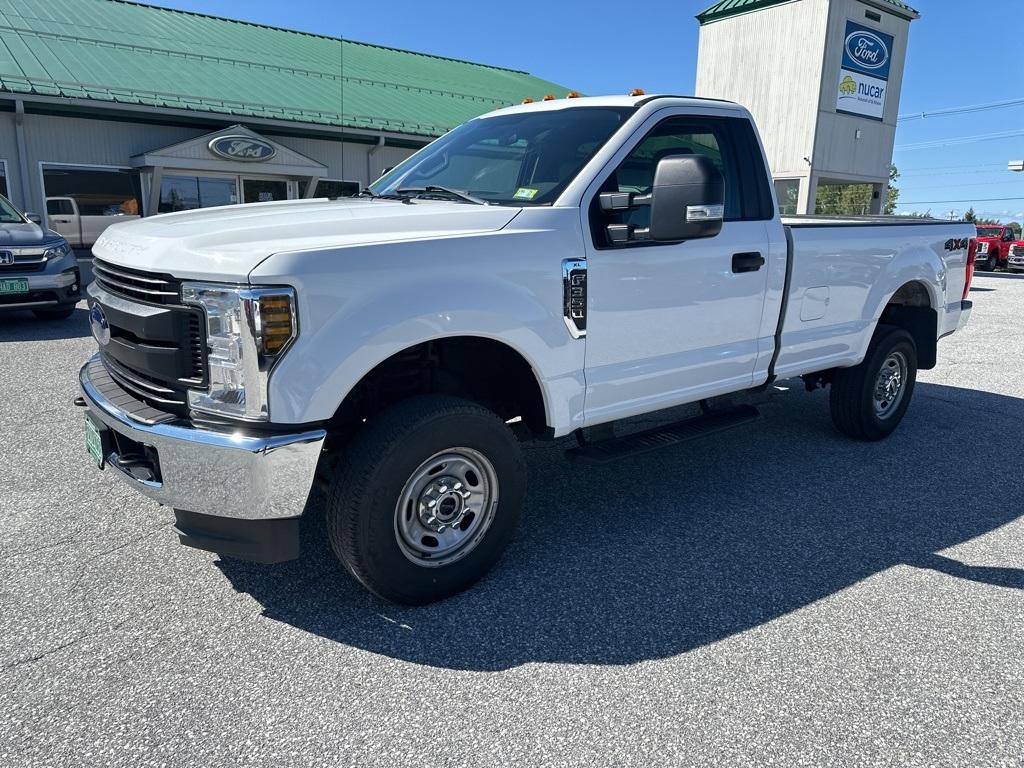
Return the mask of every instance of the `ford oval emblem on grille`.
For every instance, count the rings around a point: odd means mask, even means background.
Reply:
[[[109,343],[111,336],[107,319],[101,306],[94,303],[90,310],[89,316],[91,331],[95,339],[102,347]]]

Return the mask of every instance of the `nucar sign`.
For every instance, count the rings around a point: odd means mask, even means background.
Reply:
[[[229,160],[237,160],[249,162],[261,162],[269,160],[276,155],[276,148],[267,142],[262,140],[243,135],[226,135],[212,139],[208,146],[212,153]]]

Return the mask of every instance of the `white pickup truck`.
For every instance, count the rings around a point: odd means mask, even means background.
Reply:
[[[357,199],[274,202],[167,214],[113,226],[95,243],[95,282],[89,287],[90,319],[100,350],[80,371],[88,448],[94,459],[153,499],[173,508],[183,544],[269,563],[299,556],[299,521],[315,481],[328,486],[327,529],[335,552],[356,578],[381,597],[405,603],[427,603],[467,588],[495,562],[513,534],[524,498],[525,470],[520,441],[577,435],[573,458],[604,463],[742,423],[756,414],[752,406],[716,407],[709,399],[766,386],[777,378],[802,376],[809,386],[829,386],[834,425],[851,438],[877,441],[896,428],[911,401],[917,369],[935,366],[937,341],[967,322],[975,231],[973,225],[916,219],[780,219],[762,147],[748,111],[731,103],[670,96],[565,99],[499,109],[453,130],[384,175]],[[616,436],[613,424],[622,419],[701,400],[703,416],[646,432]]]

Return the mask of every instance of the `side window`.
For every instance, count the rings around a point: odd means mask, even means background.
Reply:
[[[725,179],[725,222],[733,221],[771,218],[774,207],[767,181],[767,173],[748,120],[734,118],[675,117],[666,119],[654,127],[633,149],[605,181],[598,192],[631,192],[641,195],[650,194],[657,164],[664,157],[672,155],[701,154],[710,158]],[[649,220],[650,207],[642,206],[626,211],[609,214],[600,211],[598,199],[596,194],[590,210],[591,226],[595,244],[599,247],[609,247],[605,230],[607,224],[630,224],[638,228],[647,227]]]
[[[47,200],[47,215],[69,215],[73,214],[73,209],[70,201],[65,199]]]

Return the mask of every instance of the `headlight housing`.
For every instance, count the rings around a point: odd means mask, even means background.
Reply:
[[[70,245],[65,241],[63,241],[55,246],[48,247],[44,252],[42,257],[44,261],[62,258],[72,252]]]
[[[268,387],[269,375],[273,366],[288,349],[298,332],[294,289],[286,287],[257,288],[209,283],[186,282],[182,286],[182,299],[185,303],[201,307],[205,313],[208,374],[208,386],[205,390],[195,389],[188,391],[189,406],[196,410],[249,421],[265,421],[269,419]]]
[[[984,254],[988,252],[990,243],[985,242],[979,242],[978,244],[977,253]]]

